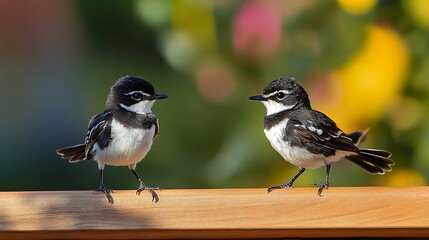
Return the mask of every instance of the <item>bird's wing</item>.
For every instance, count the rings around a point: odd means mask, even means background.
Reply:
[[[94,116],[90,121],[86,138],[85,139],[85,146],[86,144],[85,154],[87,157],[87,159],[91,159],[93,154],[92,150],[95,143],[98,143],[99,146],[103,148],[107,146],[110,141],[111,126],[112,118],[112,112],[107,110]]]
[[[317,121],[306,120],[300,121],[295,121],[291,122],[292,128],[293,133],[297,134],[300,138],[309,143],[321,146],[335,150],[339,150],[353,152],[359,152],[359,150],[350,138],[340,129],[336,126],[335,122],[322,113],[314,110],[313,115],[313,119],[317,119]]]

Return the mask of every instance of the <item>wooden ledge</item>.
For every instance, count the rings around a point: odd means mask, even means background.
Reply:
[[[317,188],[300,188],[277,190],[267,195],[266,189],[200,189],[166,190],[157,191],[161,201],[152,204],[150,195],[144,191],[141,196],[136,196],[135,191],[116,191],[112,194],[116,204],[109,204],[104,195],[90,191],[24,192],[0,192],[0,239],[10,239],[14,238],[29,239],[61,238],[90,239],[218,238],[337,237],[429,237],[429,187],[367,187],[339,188],[334,187],[324,191],[322,197],[316,196]]]

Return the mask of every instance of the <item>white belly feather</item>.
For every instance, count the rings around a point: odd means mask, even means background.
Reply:
[[[346,155],[350,155],[350,153],[346,154],[345,152],[340,154],[326,158],[321,154],[315,155],[304,149],[292,146],[287,142],[283,140],[285,130],[288,119],[285,119],[284,121],[274,126],[268,130],[264,130],[266,136],[270,142],[272,146],[286,161],[296,166],[303,168],[317,168],[326,164],[337,161],[344,157]]]
[[[135,165],[143,159],[151,148],[155,131],[155,126],[149,129],[131,128],[127,128],[123,125],[115,120],[113,120],[111,127],[111,136],[112,140],[107,148],[101,150],[96,144],[94,148],[97,152],[95,159],[99,165],[105,165],[103,164],[118,166],[126,166]]]

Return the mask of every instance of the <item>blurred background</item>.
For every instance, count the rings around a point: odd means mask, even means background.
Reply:
[[[141,76],[153,83],[157,92],[169,94],[170,98],[157,102],[153,109],[161,123],[161,132],[148,155],[136,168],[146,184],[163,188],[197,188],[266,187],[288,181],[299,170],[283,160],[271,147],[263,132],[265,109],[262,104],[248,100],[248,96],[258,94],[271,80],[283,76],[293,76],[308,90],[313,107],[326,113],[346,132],[370,128],[369,137],[363,146],[390,150],[396,163],[392,172],[382,176],[372,176],[348,161],[342,161],[332,166],[331,186],[386,185],[426,185],[429,177],[429,1],[421,0],[391,1],[387,0],[289,1],[277,0],[257,1],[199,0],[144,0],[124,1],[118,0],[66,1],[45,0],[33,1],[0,1],[0,130],[0,190],[58,190],[95,189],[100,185],[96,162],[88,161],[71,164],[56,155],[55,149],[83,142],[89,118],[103,110],[107,94],[118,78],[128,74]],[[105,184],[111,189],[137,189],[138,183],[127,167],[107,167],[105,171]],[[294,185],[308,187],[314,182],[324,182],[325,168],[305,172]]]

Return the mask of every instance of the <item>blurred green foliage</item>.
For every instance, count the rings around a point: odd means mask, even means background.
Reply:
[[[423,185],[429,178],[429,114],[427,110],[429,87],[429,8],[426,1],[368,1],[285,1],[147,0],[123,1],[117,0],[43,1],[0,1],[0,104],[2,111],[0,141],[2,159],[0,190],[45,190],[92,189],[97,187],[99,179],[96,163],[91,161],[71,164],[55,155],[55,149],[83,142],[89,117],[102,111],[110,87],[119,77],[130,74],[142,76],[153,83],[157,91],[171,96],[168,100],[156,103],[153,110],[161,121],[161,135],[156,139],[151,151],[137,168],[146,184],[163,188],[265,187],[287,181],[297,171],[296,167],[285,163],[271,147],[263,134],[262,125],[265,110],[262,105],[247,100],[248,96],[259,93],[268,82],[280,76],[294,76],[305,86],[315,107],[325,112],[346,131],[371,127],[365,147],[390,149],[396,162],[393,171],[385,176],[372,176],[345,160],[334,165],[332,171],[332,186],[369,185]],[[134,189],[139,185],[127,167],[106,167],[105,184],[114,189]],[[307,171],[297,182],[295,186],[308,186],[323,179],[324,169]]]

